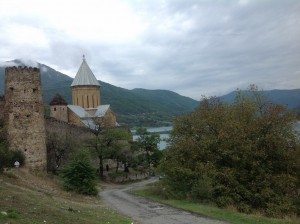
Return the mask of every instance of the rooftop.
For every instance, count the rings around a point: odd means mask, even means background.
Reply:
[[[88,65],[85,59],[84,54],[83,56],[83,60],[81,65],[71,85],[71,87],[76,86],[96,86],[100,86],[99,82],[98,81]]]

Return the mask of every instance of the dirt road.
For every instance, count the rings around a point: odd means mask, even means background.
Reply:
[[[136,222],[143,224],[226,224],[223,222],[192,214],[188,212],[178,209],[173,208],[159,203],[150,201],[144,198],[130,195],[127,191],[141,187],[149,183],[154,182],[158,179],[152,177],[151,179],[129,185],[119,186],[117,188],[109,189],[101,192],[101,196],[111,208],[129,217]]]

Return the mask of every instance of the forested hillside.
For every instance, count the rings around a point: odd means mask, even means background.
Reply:
[[[131,126],[159,126],[171,124],[173,116],[193,111],[196,106],[198,106],[198,101],[180,95],[174,92],[165,90],[152,90],[138,89],[130,90],[123,88],[114,86],[110,84],[100,81],[101,87],[101,104],[110,104],[116,114],[119,123]],[[54,96],[58,93],[64,97],[68,103],[71,103],[71,91],[70,86],[72,82],[73,78],[70,77],[55,70],[46,65],[39,64],[41,71],[42,84],[44,103],[47,104],[52,100]],[[4,84],[4,67],[0,67],[0,94],[3,94]],[[21,62],[16,60],[14,62],[21,65]]]
[[[281,104],[286,105],[289,109],[293,109],[300,106],[300,89],[294,89],[290,90],[276,90],[262,91],[258,91],[259,93],[263,93],[270,101],[277,104]],[[222,100],[226,102],[233,103],[234,99],[236,95],[237,91],[234,91],[221,97]],[[242,91],[249,94],[251,93],[248,91]]]
[[[174,92],[166,90],[150,90],[138,88],[131,90],[119,87],[100,81],[101,87],[101,104],[110,104],[117,116],[119,123],[131,126],[161,126],[170,124],[174,116],[191,112],[198,106],[199,102],[188,97],[182,96]],[[49,104],[49,103],[57,93],[63,96],[67,102],[71,104],[71,91],[70,86],[73,80],[71,77],[59,72],[44,64],[39,64],[41,71],[43,94],[45,104]],[[300,89],[294,89],[292,90],[278,90],[262,91],[272,102],[287,105],[289,109],[294,109],[294,111],[299,111],[300,103]],[[237,91],[234,91],[221,97],[221,99],[226,102],[232,103]],[[4,82],[4,67],[0,67],[0,94],[3,94]],[[20,61],[14,59],[14,63],[22,65]]]

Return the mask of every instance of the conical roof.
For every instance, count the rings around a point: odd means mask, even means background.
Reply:
[[[59,94],[56,94],[56,95],[52,100],[50,103],[50,105],[67,105],[67,103],[63,97]]]
[[[100,86],[99,82],[98,81],[93,73],[89,67],[86,61],[84,56],[83,55],[83,60],[81,65],[71,85],[71,87],[75,86],[79,86],[84,85],[84,86],[88,85],[95,86]]]

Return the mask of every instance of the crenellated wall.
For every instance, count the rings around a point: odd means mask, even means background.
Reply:
[[[44,108],[41,87],[41,80],[40,71],[38,68],[24,67],[7,67],[5,70],[5,104],[4,108],[5,114],[5,120],[7,128],[9,148],[11,150],[20,150],[24,152],[26,159],[25,165],[31,170],[36,171],[46,171],[47,164],[46,151],[46,136],[44,114]]]

